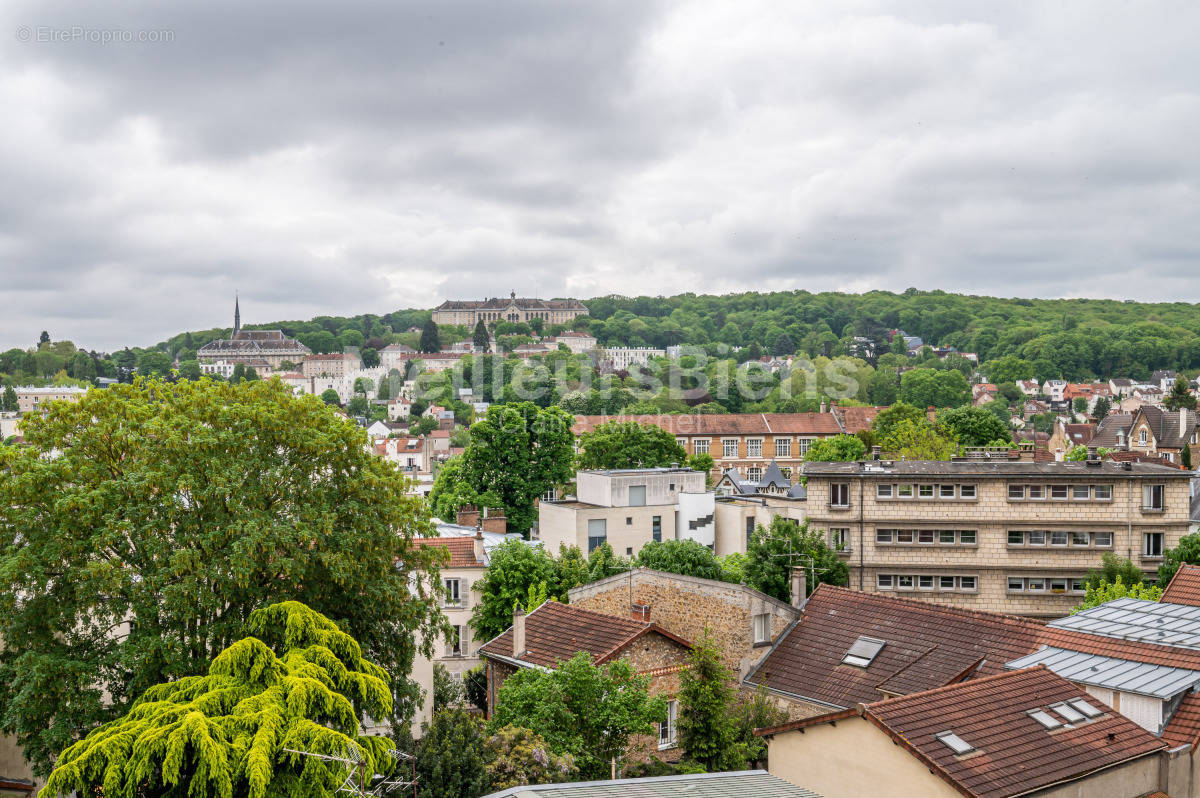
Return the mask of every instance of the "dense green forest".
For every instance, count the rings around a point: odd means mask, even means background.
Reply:
[[[683,294],[671,297],[598,297],[585,300],[591,314],[579,318],[573,327],[590,331],[602,345],[652,346],[695,345],[714,356],[746,359],[765,354],[798,354],[809,358],[858,356],[874,367],[885,354],[902,352],[888,343],[888,331],[895,328],[922,338],[926,344],[977,353],[984,373],[995,382],[1028,377],[1080,379],[1122,376],[1145,380],[1156,369],[1175,369],[1193,374],[1200,370],[1200,304],[1080,299],[1006,299],[910,289],[901,294],[879,291],[862,294],[787,292],[710,295]],[[177,359],[185,376],[195,371],[195,351],[209,341],[229,335],[230,328],[184,332],[146,348],[129,348],[109,354],[76,351],[69,342],[53,342],[47,335],[37,344],[0,353],[0,378],[8,383],[65,379],[87,381],[102,376],[121,378],[132,372],[166,374]],[[431,317],[428,310],[401,310],[397,312],[246,325],[247,329],[281,329],[319,353],[354,347],[376,350],[396,341],[418,348],[420,327]],[[521,324],[504,324],[494,331],[511,347],[540,331]],[[470,337],[471,330],[442,327],[442,345]],[[551,327],[539,332],[553,334],[563,328]]]

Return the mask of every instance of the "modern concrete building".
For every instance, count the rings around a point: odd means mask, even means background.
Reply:
[[[576,472],[576,497],[558,501],[542,501],[539,505],[538,537],[549,551],[556,553],[560,546],[576,546],[588,553],[606,541],[619,556],[635,556],[644,544],[653,540],[694,540],[711,548],[715,542],[715,496],[705,488],[705,474],[686,468],[648,468]]]
[[[1189,472],[1165,466],[1094,459],[1083,462],[968,461],[870,461],[805,464],[808,523],[842,551],[851,566],[850,587],[860,590],[900,594],[977,609],[1046,617],[1064,616],[1084,596],[1084,577],[1099,566],[1105,552],[1130,559],[1152,578],[1166,550],[1176,546],[1189,527]]]

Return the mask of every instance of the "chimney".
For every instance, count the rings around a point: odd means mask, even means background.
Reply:
[[[467,526],[478,526],[480,515],[479,511],[474,505],[465,505],[458,508],[456,515],[456,521],[458,525]]]
[[[474,547],[474,556],[477,563],[486,563],[486,552],[482,530],[478,529],[473,539]]]
[[[822,414],[828,412],[828,406],[825,400],[823,399],[820,404],[819,409]]]
[[[501,534],[505,534],[507,530],[506,525],[506,520],[502,508],[483,508],[483,515],[480,525],[483,530],[490,532]]]
[[[1097,446],[1093,445],[1087,445],[1087,461],[1095,461],[1099,459]]]
[[[872,448],[872,460],[881,460],[881,446],[875,444]]]
[[[646,604],[633,603],[631,606],[631,618],[636,621],[649,622],[650,618],[650,605]]]
[[[1125,437],[1125,432],[1123,428],[1118,428],[1117,433],[1117,448],[1124,449],[1126,444]]]
[[[525,632],[525,620],[526,616],[524,611],[519,604],[514,607],[513,614],[512,633],[513,649],[512,654],[514,658],[520,658],[526,653]]]
[[[1179,411],[1179,418],[1180,436],[1186,436],[1190,441],[1190,436],[1185,434],[1188,432],[1188,412],[1186,408],[1180,406]]]
[[[791,602],[792,606],[798,609],[803,609],[807,601],[806,576],[804,569],[801,567],[793,567],[791,577]]]

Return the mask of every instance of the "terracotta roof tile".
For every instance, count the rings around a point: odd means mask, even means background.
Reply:
[[[450,561],[443,567],[454,568],[463,568],[484,567],[484,563],[478,561],[475,556],[475,540],[470,537],[457,537],[455,538],[415,538],[414,543],[419,546],[430,546],[446,549],[450,554]]]
[[[1037,667],[880,702],[865,707],[865,716],[967,794],[984,798],[1018,795],[1165,749],[1160,739],[1047,669]],[[1047,730],[1026,712],[1070,699],[1082,699],[1106,713],[1095,719]],[[949,729],[974,748],[974,752],[958,755],[934,736]]]
[[[1190,692],[1184,698],[1162,731],[1161,737],[1170,747],[1177,747],[1188,743],[1195,749],[1200,743],[1200,693]]]
[[[875,418],[886,407],[870,406],[863,407],[838,407],[835,412],[840,416],[846,434],[854,434],[863,430],[870,429]]]
[[[1160,599],[1161,602],[1194,606],[1200,606],[1200,565],[1183,564],[1172,578]]]
[[[552,600],[544,603],[528,614],[525,619],[526,652],[520,657],[524,662],[551,667],[581,651],[591,654],[598,665],[614,657],[630,643],[646,633],[659,634],[688,647],[687,642],[651,623],[613,616],[567,605]],[[479,652],[507,657],[513,657],[511,628],[482,646]]]

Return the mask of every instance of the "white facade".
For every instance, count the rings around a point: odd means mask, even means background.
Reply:
[[[1065,380],[1057,379],[1046,381],[1043,386],[1043,391],[1051,401],[1059,402],[1064,400],[1064,394],[1068,384]]]
[[[703,493],[705,489],[705,479],[703,473],[683,468],[656,468],[603,471],[581,471],[576,474],[576,494],[579,501],[606,507],[621,507],[674,504],[678,501],[678,496],[685,491],[692,493]]]
[[[633,364],[644,365],[653,357],[665,357],[666,350],[641,347],[636,348],[624,347],[603,348],[603,358],[611,363],[614,370],[626,370]]]
[[[679,493],[677,498],[676,523],[676,538],[680,540],[693,540],[703,545],[711,547],[715,544],[715,496],[713,492],[704,491],[693,493]]]

